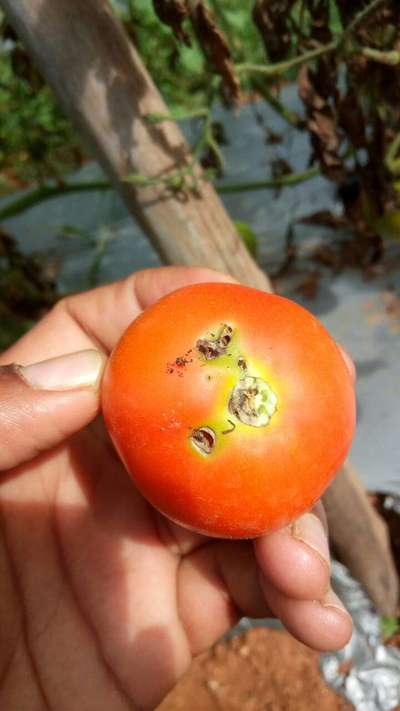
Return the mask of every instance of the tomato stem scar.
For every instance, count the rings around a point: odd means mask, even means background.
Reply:
[[[276,395],[270,387],[262,378],[250,376],[245,376],[239,380],[232,392],[229,402],[229,411],[242,423],[257,427],[261,427],[267,425],[274,413],[276,412],[278,399]]]

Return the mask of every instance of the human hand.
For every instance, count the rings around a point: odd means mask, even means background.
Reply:
[[[166,520],[139,495],[114,451],[99,415],[99,386],[105,359],[128,324],[138,313],[167,292],[192,282],[230,279],[208,270],[172,267],[140,272],[121,282],[63,300],[23,338],[0,357],[0,363],[37,364],[23,369],[0,367],[0,535],[0,707],[9,711],[70,710],[74,709],[118,711],[154,708],[187,668],[193,655],[210,645],[243,615],[255,617],[277,616],[298,639],[317,649],[334,649],[345,645],[351,633],[351,619],[329,587],[329,553],[321,504],[290,527],[251,542],[221,541],[192,533]],[[36,365],[66,353],[75,355]]]

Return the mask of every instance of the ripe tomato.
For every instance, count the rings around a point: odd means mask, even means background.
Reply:
[[[106,372],[103,387],[103,411],[106,423],[117,450],[140,491],[156,508],[176,522],[209,535],[234,538],[254,537],[285,525],[310,508],[322,494],[347,454],[354,430],[355,414],[354,394],[350,376],[340,351],[323,326],[307,311],[288,299],[239,285],[211,283],[193,285],[177,290],[150,307],[131,324],[112,353]]]

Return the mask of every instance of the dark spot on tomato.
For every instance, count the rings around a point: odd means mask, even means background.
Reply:
[[[193,430],[190,437],[190,440],[195,447],[199,451],[203,454],[207,455],[211,453],[215,445],[216,441],[216,436],[214,431],[211,427],[204,426]]]
[[[217,337],[212,333],[210,338],[202,338],[197,341],[196,345],[197,351],[207,359],[205,360],[211,360],[225,354],[228,346],[231,340],[233,331],[232,327],[224,323]]]

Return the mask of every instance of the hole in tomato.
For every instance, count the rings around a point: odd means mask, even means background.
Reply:
[[[245,359],[243,358],[245,357],[240,356],[238,359],[237,364],[241,371],[246,372],[247,370],[247,364]]]
[[[190,440],[194,447],[203,454],[208,455],[212,452],[216,442],[216,437],[215,432],[210,428],[206,426],[195,429],[191,432]]]
[[[232,327],[224,323],[216,338],[212,333],[210,338],[204,338],[197,340],[196,347],[200,354],[204,356],[208,360],[214,359],[221,355],[225,354],[228,346],[231,341],[233,331]]]
[[[262,378],[250,376],[247,376],[240,379],[231,394],[229,405],[229,411],[242,423],[257,427],[261,427],[267,425],[274,413],[276,412],[278,399],[276,395],[270,387]]]

